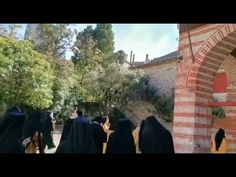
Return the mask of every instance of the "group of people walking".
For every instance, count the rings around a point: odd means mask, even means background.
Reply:
[[[52,135],[53,127],[53,123],[55,122],[52,111],[46,110],[40,110],[32,112],[28,116],[18,105],[13,107],[9,108],[1,119],[0,128],[0,153],[35,153],[39,152],[44,154],[46,146],[48,149],[54,148],[55,146]]]
[[[130,154],[141,153],[145,154],[164,153],[172,154],[175,153],[172,136],[170,132],[153,116],[149,116],[142,121],[140,127],[134,127],[129,119],[125,118],[119,119],[117,128],[113,131],[110,130],[109,116],[97,116],[92,121],[84,116],[78,106],[75,106],[71,109],[69,118],[65,121],[60,141],[55,153],[70,153],[117,154]],[[9,109],[1,120],[0,127],[0,153],[45,153],[46,145],[48,149],[55,148],[52,136],[54,118],[52,111],[35,111],[27,117],[20,107],[15,106]],[[215,138],[212,142],[212,153],[221,153],[226,150],[225,145],[225,133],[223,129],[220,129],[216,134]]]
[[[70,117],[65,123],[60,142],[58,147],[55,153],[103,153],[110,154],[114,153],[125,154],[132,154],[137,153],[136,148],[136,144],[139,148],[141,153],[174,153],[173,140],[171,134],[165,127],[160,124],[154,116],[147,117],[141,124],[140,130],[137,137],[139,139],[137,144],[135,142],[135,138],[133,131],[135,131],[130,120],[126,118],[122,118],[118,121],[118,125],[117,129],[110,133],[109,130],[110,125],[108,116],[100,116],[94,118],[91,122],[83,116],[82,112],[77,108],[79,107],[74,107]]]

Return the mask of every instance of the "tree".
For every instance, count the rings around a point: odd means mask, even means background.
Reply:
[[[11,24],[13,25],[9,25],[9,37],[16,37],[17,33],[17,30],[23,27],[21,26],[23,25],[15,24]]]
[[[159,94],[159,91],[154,87],[150,85],[150,79],[148,75],[143,75],[140,73],[136,73],[139,75],[137,81],[130,85],[130,86],[124,96],[124,98],[122,104],[123,105],[122,109],[125,109],[127,104],[130,102],[140,101],[144,101],[148,102],[154,106],[155,107],[155,111],[158,116],[163,119],[167,122],[171,122],[173,120],[174,104],[174,92],[173,88],[169,96]]]
[[[32,46],[29,42],[25,41],[17,41],[13,39],[9,38],[0,38],[0,86],[1,84],[0,93],[0,100],[5,102],[9,106],[15,105],[17,104],[22,105],[26,105],[35,108],[45,108],[49,107],[52,103],[52,99],[53,97],[52,93],[53,79],[53,73],[50,65],[46,58],[46,56],[34,51]]]
[[[36,50],[48,56],[51,59],[47,61],[49,61],[52,67],[53,75],[54,75],[52,91],[53,91],[53,95],[52,104],[50,108],[59,113],[59,117],[63,118],[66,116],[66,112],[72,104],[76,104],[75,103],[76,98],[73,98],[72,93],[74,92],[70,91],[74,88],[75,83],[74,64],[70,61],[64,60],[66,50],[71,49],[71,44],[72,38],[74,34],[71,29],[68,28],[68,25],[64,24],[39,24],[34,32],[28,31],[33,34],[27,36],[34,44]]]
[[[126,60],[127,62],[127,54],[122,50],[120,50],[114,53],[109,57],[108,58],[108,63],[111,63],[116,62],[120,64],[124,64],[125,62]]]
[[[72,39],[74,34],[72,30],[68,28],[68,25],[64,24],[39,24],[36,31],[34,32],[38,34],[32,39],[31,40],[35,46],[36,50],[50,57],[57,58],[61,58],[65,57],[65,53],[71,46]]]
[[[4,31],[2,32],[5,34],[9,37],[14,38],[18,38],[16,37],[17,35],[17,30],[23,27],[21,26],[23,25],[17,24],[8,24],[10,25],[5,25],[5,27],[3,27]]]
[[[101,51],[96,47],[98,43],[94,40],[93,35],[94,32],[91,26],[89,26],[83,31],[78,33],[76,41],[73,48],[74,56],[72,56],[72,61],[74,62],[77,73],[77,78],[80,85],[84,84],[83,83],[84,76],[89,72],[93,70],[100,70],[103,60],[103,55]]]
[[[66,111],[69,107],[70,106],[76,103],[76,98],[74,97],[73,99],[73,94],[72,89],[74,88],[75,84],[75,77],[74,64],[70,61],[65,60],[61,59],[54,59],[52,63],[54,74],[53,88],[53,104],[52,106],[53,110],[59,112],[60,114],[64,108],[64,111]]]
[[[101,106],[101,109],[103,113],[108,115],[113,108],[118,107],[122,104],[122,100],[128,89],[130,85],[131,85],[135,82],[137,78],[137,74],[133,71],[116,63],[112,63],[106,68],[101,72],[92,71],[90,72],[85,76],[84,83],[85,88],[90,99],[90,100],[87,101],[93,100],[95,102],[99,102]]]
[[[98,43],[97,46],[99,50],[100,50],[104,53],[105,57],[108,57],[112,55],[114,51],[114,34],[112,30],[112,25],[110,24],[97,24],[96,29],[95,27],[94,38]]]

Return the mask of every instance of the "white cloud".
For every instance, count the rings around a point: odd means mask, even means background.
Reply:
[[[175,24],[113,24],[113,31],[115,35],[114,37],[115,45],[115,51],[124,50],[128,55],[128,59],[132,49],[135,54],[135,61],[141,61],[145,60],[146,54],[149,54],[150,59],[156,58],[174,51],[177,50],[178,42],[176,39],[178,36],[178,32],[177,28]],[[81,31],[89,25],[92,25],[94,29],[97,24],[72,24],[72,28],[76,29],[79,31]],[[67,58],[69,58],[72,53],[68,53]]]
[[[123,49],[129,56],[132,49],[134,54],[135,52],[135,60],[137,61],[141,61],[145,60],[146,53],[147,54],[149,54],[149,58],[152,59],[169,53],[175,51],[173,50],[177,50],[178,41],[176,40],[177,36],[177,30],[176,26],[172,25],[158,25],[146,24],[144,25],[134,25],[126,26],[127,28],[125,34],[123,31],[122,36],[119,34],[119,30],[114,29],[118,32],[115,36],[115,46],[116,50],[121,50]]]

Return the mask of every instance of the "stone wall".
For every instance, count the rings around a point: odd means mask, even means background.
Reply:
[[[175,84],[176,70],[177,66],[177,62],[175,61],[170,61],[172,62],[165,63],[158,65],[150,66],[146,67],[138,68],[142,73],[147,74],[150,78],[150,84],[157,89],[157,92],[161,94],[170,95],[174,88]],[[156,111],[155,107],[151,104],[147,102],[143,101],[138,101],[134,102],[130,102],[127,106],[124,111],[125,115],[130,118],[133,123],[137,126],[139,126],[142,120],[147,117],[153,115],[157,117]],[[168,123],[164,120],[159,118],[158,119],[171,133],[172,131],[172,123]]]
[[[143,101],[137,101],[135,102],[131,102],[129,103],[124,111],[125,115],[137,126],[140,126],[141,121],[144,119],[149,116],[153,116],[153,115],[158,119],[160,123],[164,126],[172,133],[172,123],[170,122],[166,122],[165,120],[161,119],[157,116],[156,111],[153,105],[147,102]]]
[[[150,84],[156,88],[158,91],[159,89],[159,93],[163,94],[170,95],[171,91],[175,86],[175,80],[176,74],[177,62],[175,61],[171,61],[173,62],[165,63],[164,63],[160,65],[156,65],[148,67],[140,68],[141,71],[146,74],[149,75],[150,79]]]

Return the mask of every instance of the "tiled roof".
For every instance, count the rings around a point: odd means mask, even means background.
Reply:
[[[134,68],[136,66],[142,65],[146,63],[145,61],[140,61],[138,62],[139,61],[133,63]]]
[[[140,62],[134,62],[133,68],[134,67],[147,67],[152,66],[158,64],[160,64],[164,62],[168,62],[170,61],[177,60],[177,59],[179,55],[179,51],[175,51],[173,52],[172,52],[166,55],[162,56],[158,58],[154,58],[154,59],[149,61],[149,62],[144,61]]]
[[[179,53],[179,51],[175,51],[173,52],[168,54],[160,57],[159,58],[155,58],[152,60],[148,62],[148,64],[152,64],[161,62],[170,60],[175,59],[178,57]]]

